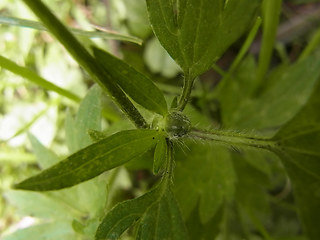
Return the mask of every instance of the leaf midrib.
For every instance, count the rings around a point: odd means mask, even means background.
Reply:
[[[63,177],[68,175],[71,173],[75,172],[77,169],[82,168],[90,164],[94,161],[100,158],[104,158],[107,155],[117,150],[122,147],[137,141],[139,141],[143,139],[148,138],[153,135],[150,134],[150,136],[148,136],[141,138],[137,139],[133,139],[133,140],[124,144],[120,145],[105,153],[104,154],[91,159],[83,164],[67,172],[62,173],[64,174],[54,176],[50,178],[47,178],[43,180],[39,180],[35,182],[37,183],[24,184],[24,186],[30,186],[39,185],[39,183],[43,183],[52,181],[54,179]]]

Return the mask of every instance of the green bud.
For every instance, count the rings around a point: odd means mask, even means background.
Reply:
[[[181,137],[187,134],[188,134],[191,129],[191,123],[189,119],[186,115],[181,112],[177,111],[172,111],[174,112],[170,112],[165,118],[164,127],[165,125],[165,130],[168,134],[169,136],[174,137]]]

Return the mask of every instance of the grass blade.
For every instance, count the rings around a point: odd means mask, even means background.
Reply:
[[[4,68],[36,84],[44,88],[45,89],[53,91],[74,101],[79,102],[80,102],[81,98],[74,94],[73,93],[61,88],[50,82],[39,76],[35,73],[27,68],[18,65],[12,61],[2,56],[0,56],[0,67]]]
[[[122,34],[112,31],[105,30],[97,31],[85,31],[80,29],[70,28],[68,29],[74,34],[78,36],[90,38],[100,38],[117,40],[130,42],[135,43],[141,45],[143,41],[139,38]],[[0,24],[4,24],[13,26],[24,27],[38,30],[43,31],[49,31],[44,25],[38,22],[25,19],[22,19],[13,17],[1,16],[0,14]]]
[[[96,62],[94,58],[85,48],[73,35],[55,16],[41,1],[37,0],[23,0],[24,2],[37,16],[48,29],[60,42],[68,51],[75,60],[90,74],[94,81],[98,83],[112,98],[115,102],[135,125],[140,128],[145,128],[148,126],[145,120],[139,112],[121,89],[112,81],[112,77]]]

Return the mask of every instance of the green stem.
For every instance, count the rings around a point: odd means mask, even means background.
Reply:
[[[260,89],[266,74],[268,70],[271,59],[277,32],[277,28],[279,23],[280,16],[282,3],[282,0],[264,0],[262,6],[263,6],[262,10],[263,18],[263,33],[262,37],[261,48],[259,56],[259,64],[257,72],[257,82],[256,91],[262,90]]]
[[[248,146],[257,148],[270,150],[275,149],[275,142],[265,138],[255,137],[249,136],[242,134],[238,133],[228,132],[217,130],[213,131],[209,131],[197,129],[192,129],[190,133],[188,134],[190,137],[194,137],[206,140],[209,140],[227,144],[232,145]]]
[[[194,78],[192,78],[189,72],[185,74],[183,90],[178,103],[177,110],[182,111],[183,111],[185,107],[189,100],[191,93],[194,81]]]
[[[76,61],[90,74],[94,81],[98,83],[112,98],[114,102],[118,105],[131,121],[139,128],[145,128],[148,126],[145,120],[139,112],[125,94],[120,88],[114,81],[109,73],[102,68],[101,65],[97,64],[95,59],[85,48],[72,34],[52,13],[41,1],[37,0],[23,0],[25,3],[37,16],[48,29],[60,42],[69,52]]]

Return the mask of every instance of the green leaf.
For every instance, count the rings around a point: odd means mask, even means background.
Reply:
[[[224,52],[227,48],[241,36],[248,27],[254,16],[256,9],[260,2],[259,0],[245,0],[241,1],[235,0],[231,0],[227,1],[223,0],[188,0],[173,1],[161,0],[147,0],[147,4],[150,20],[153,30],[163,46],[177,63],[181,66],[184,71],[189,73],[193,78],[208,70],[212,65]]]
[[[109,136],[103,132],[92,129],[88,129],[88,134],[93,142],[96,142],[102,140],[107,137]]]
[[[236,176],[234,171],[233,164],[230,158],[229,151],[227,148],[210,144],[204,146],[197,144],[191,144],[187,146],[191,149],[186,155],[178,155],[177,159],[183,159],[183,161],[177,161],[175,176],[175,192],[185,218],[187,219],[199,200],[199,215],[202,223],[206,223],[213,217],[224,202],[232,199],[235,189]]]
[[[113,31],[109,31],[105,30],[101,31],[86,31],[78,29],[73,28],[69,28],[69,31],[78,36],[90,38],[96,38],[111,39],[125,41],[136,43],[140,45],[142,44],[142,40],[136,37],[124,35]],[[48,31],[48,29],[42,24],[41,23],[25,19],[15,18],[16,17],[1,16],[0,14],[0,24],[5,24],[13,26],[25,27],[43,31]]]
[[[124,93],[113,81],[111,76],[98,64],[95,59],[77,39],[73,35],[54,15],[43,3],[42,1],[27,0],[23,0],[28,6],[40,19],[43,23],[68,51],[75,60],[88,72],[95,82],[96,82],[111,96],[113,100],[123,111],[130,120],[139,128],[146,128],[147,124],[143,117]]]
[[[93,49],[94,53],[97,60],[105,69],[112,77],[117,84],[136,102],[147,109],[162,115],[166,115],[168,111],[166,102],[164,97],[162,93],[158,88],[152,81],[142,74],[121,60],[104,51],[94,47]]]
[[[59,160],[58,156],[53,152],[51,151],[41,144],[37,138],[31,134],[28,134],[29,142],[30,140],[35,156],[36,154],[37,160],[41,168],[47,168],[58,162]]]
[[[88,129],[100,130],[101,126],[101,89],[98,85],[94,85],[88,92],[87,94],[80,104],[79,109],[76,115],[75,119],[73,119],[69,111],[67,112],[66,123],[66,135],[68,147],[70,152],[73,153],[78,150],[91,144],[92,142],[88,133]]]
[[[136,239],[140,240],[155,239],[171,239],[175,240],[182,239],[189,239],[178,205],[171,190],[169,188],[165,193],[148,207],[147,211],[145,211],[141,218]]]
[[[215,216],[206,223],[205,224],[201,223],[201,221],[199,216],[198,205],[196,208],[195,207],[186,222],[187,230],[188,228],[189,238],[191,239],[208,240],[212,239],[216,239],[216,237],[219,233],[220,231],[222,215],[222,211],[223,207],[220,208]]]
[[[168,78],[172,78],[176,76],[180,71],[181,73],[181,69],[162,46],[158,40],[158,39],[154,37],[146,43],[143,58],[146,65],[150,70],[153,74],[160,74],[165,77]]]
[[[162,167],[165,162],[167,154],[167,142],[165,137],[160,137],[155,149],[154,156],[153,169],[153,173],[156,174],[157,174]]]
[[[98,85],[94,85],[89,91],[81,103],[75,119],[75,124],[74,128],[76,129],[75,136],[78,142],[78,146],[77,150],[82,148],[88,145],[92,142],[88,134],[89,129],[101,130],[101,93],[102,93],[101,89]]]
[[[284,165],[293,184],[296,201],[299,208],[299,212],[303,221],[307,233],[310,239],[313,240],[319,239],[320,231],[318,224],[320,221],[320,204],[320,150],[319,146],[320,138],[320,100],[319,96],[320,92],[320,83],[318,82],[308,102],[294,118],[281,128],[273,140],[278,142],[278,147],[275,151],[282,159]]]
[[[265,85],[264,90],[259,97],[254,97],[255,75],[255,63],[252,57],[247,58],[240,66],[235,74],[235,78],[224,79],[229,82],[224,85],[224,89],[221,92],[221,101],[222,107],[223,125],[228,128],[249,129],[257,129],[261,131],[267,130],[274,134],[280,127],[291,119],[301,108],[307,101],[320,75],[320,57],[318,53],[309,57],[290,66],[281,66],[273,71]]]
[[[0,67],[4,68],[28,80],[32,82],[45,89],[56,92],[57,93],[74,101],[78,102],[80,101],[80,97],[66,90],[59,87],[39,76],[35,73],[27,68],[18,65],[12,61],[2,56],[0,56]]]
[[[135,157],[145,152],[156,144],[157,140],[156,139],[158,134],[157,131],[151,130],[129,130],[117,133],[105,139],[95,143],[77,152],[50,168],[43,171],[37,175],[23,181],[15,186],[16,189],[21,189],[37,191],[42,191],[55,190],[72,186],[95,177],[106,171],[119,166],[129,161]]]
[[[17,208],[18,213],[22,216],[30,216],[47,219],[71,220],[76,217],[80,218],[82,213],[71,205],[65,203],[63,198],[57,199],[45,194],[36,192],[18,191],[14,191],[9,191],[5,193],[5,197],[11,204]]]
[[[102,240],[106,239],[111,240],[115,240],[119,238],[123,232],[131,226],[134,222],[138,221],[138,231],[136,239],[189,239],[175,199],[171,190],[162,183],[157,187],[138,198],[120,203],[113,208],[106,216],[98,228],[96,234],[96,240]]]
[[[79,239],[77,235],[75,235],[73,230],[71,226],[68,222],[61,220],[60,221],[52,223],[50,222],[37,225],[27,228],[21,229],[9,235],[5,236],[3,236],[3,240],[19,240],[32,239],[36,239],[57,240],[55,239],[64,240],[75,240]]]

